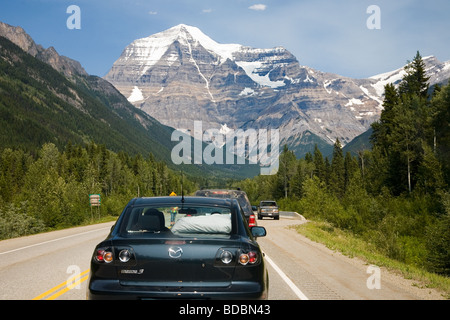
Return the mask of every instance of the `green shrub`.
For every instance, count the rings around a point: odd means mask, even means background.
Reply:
[[[4,239],[13,238],[36,233],[42,232],[46,230],[45,224],[40,220],[32,216],[28,215],[28,202],[24,201],[17,205],[13,204],[9,204],[0,209],[0,239]]]
[[[447,213],[440,218],[436,223],[427,229],[426,248],[428,249],[427,264],[429,270],[433,272],[450,276],[450,211],[450,207],[447,207]]]

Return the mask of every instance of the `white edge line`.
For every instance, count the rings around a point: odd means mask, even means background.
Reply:
[[[50,240],[43,242],[30,245],[24,247],[18,248],[11,250],[3,252],[0,252],[0,255],[2,255],[18,251],[41,245],[53,242],[78,236],[90,233],[95,232],[106,229],[110,229],[110,227],[105,228],[97,229],[81,233],[74,234],[72,235]]]
[[[275,270],[281,277],[292,290],[297,296],[300,300],[309,300],[303,292],[296,286],[280,268],[274,263],[272,259],[270,259],[265,253],[264,259],[271,264],[271,265]]]

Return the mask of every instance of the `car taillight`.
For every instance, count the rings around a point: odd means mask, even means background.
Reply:
[[[248,254],[249,258],[249,261],[247,261],[251,264],[255,264],[257,262],[258,258],[258,256],[256,252],[252,251],[251,250]]]
[[[222,252],[220,256],[221,260],[224,264],[230,264],[232,262],[233,258],[233,254],[229,251],[226,251],[226,250]]]
[[[102,249],[101,249],[97,250],[97,252],[95,258],[97,262],[103,262],[104,260],[103,256],[104,256],[105,251]]]
[[[129,250],[125,249],[121,251],[120,250],[119,256],[119,260],[124,263],[128,262],[131,258],[131,254]]]
[[[251,252],[240,254],[239,259],[239,263],[242,265],[252,264],[252,265],[258,262],[258,253],[254,251],[249,251]]]
[[[102,262],[109,263],[113,261],[113,253],[104,249],[98,249],[96,253],[95,260],[98,262]]]
[[[249,220],[248,224],[250,228],[251,227],[256,226],[256,222],[255,215],[251,215],[249,216]]]
[[[220,248],[216,254],[216,258],[214,264],[217,267],[232,267],[236,265],[236,261],[239,255],[239,252],[234,248]]]
[[[105,252],[105,253],[103,257],[105,262],[108,263],[112,262],[113,260],[113,256],[112,252]]]
[[[239,263],[242,265],[247,265],[249,260],[249,258],[247,254],[241,254],[239,257]]]

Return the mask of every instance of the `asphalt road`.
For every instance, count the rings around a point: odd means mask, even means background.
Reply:
[[[87,273],[82,274],[90,268],[90,259],[96,244],[106,237],[113,223],[108,223],[91,226],[74,228],[9,240],[0,241],[0,300],[7,300],[11,299],[18,300],[47,299],[52,300],[56,299],[65,300],[78,300],[86,298],[86,279]]]
[[[257,221],[260,225],[265,226],[268,232],[267,237],[257,239],[265,253],[270,279],[269,300],[293,300],[358,299],[383,300],[437,298],[428,293],[401,280],[383,270],[378,273],[362,262],[345,257],[307,239],[298,234],[287,226],[306,222],[296,215],[284,213],[279,221],[267,219]],[[96,244],[104,239],[113,223],[107,223],[92,226],[75,228],[4,241],[0,241],[0,300],[7,300],[84,300],[86,296],[86,286],[91,255]],[[381,288],[376,288],[379,283]]]

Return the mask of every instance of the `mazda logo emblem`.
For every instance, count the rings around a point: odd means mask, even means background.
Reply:
[[[183,253],[183,252],[182,248],[178,247],[171,247],[170,249],[169,247],[168,253],[171,258],[180,258]]]

